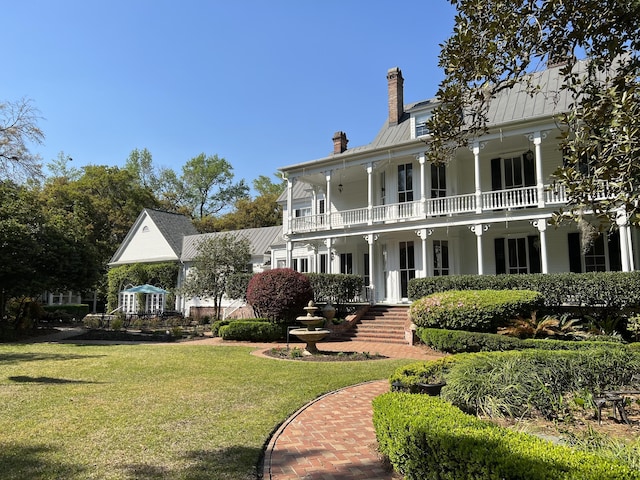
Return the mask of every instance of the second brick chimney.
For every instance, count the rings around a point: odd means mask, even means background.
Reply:
[[[348,140],[345,132],[339,131],[333,135],[333,142],[334,148],[333,153],[336,154],[342,153],[347,150],[347,146]]]
[[[388,84],[389,125],[397,125],[401,120],[404,113],[403,94],[403,79],[401,71],[397,66],[388,70],[387,76]]]

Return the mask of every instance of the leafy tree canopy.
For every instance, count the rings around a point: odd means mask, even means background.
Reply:
[[[568,111],[557,119],[562,129],[561,147],[565,153],[565,164],[554,173],[558,181],[565,185],[570,200],[567,209],[558,213],[558,220],[565,216],[579,221],[586,212],[593,212],[600,227],[615,226],[617,215],[628,216],[632,223],[639,224],[638,208],[640,197],[640,92],[638,85],[640,73],[640,0],[451,0],[458,10],[453,34],[442,46],[439,64],[446,72],[437,94],[441,102],[428,124],[433,137],[428,155],[433,162],[447,161],[456,149],[486,132],[488,105],[501,90],[510,88],[516,83],[525,84],[533,94],[539,87],[530,73],[562,62],[560,91],[568,92],[573,100]],[[607,182],[608,199],[598,200],[594,193],[602,191],[603,182]],[[575,69],[578,54],[587,58],[586,69]],[[590,168],[579,168],[586,163]]]
[[[226,231],[282,225],[282,206],[277,203],[277,199],[287,186],[282,180],[278,183],[273,183],[269,177],[261,175],[253,181],[253,186],[258,195],[253,199],[246,197],[239,198],[235,203],[233,211],[218,217],[206,216],[194,222],[196,227],[201,233],[221,231]]]

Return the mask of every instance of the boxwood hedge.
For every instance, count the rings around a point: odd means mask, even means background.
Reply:
[[[609,312],[627,308],[640,308],[640,271],[628,272],[557,273],[548,274],[478,275],[463,275],[417,278],[410,281],[408,287],[409,298],[413,300],[447,290],[479,290],[484,289],[503,290],[516,289],[541,292],[546,306],[573,305],[580,306],[586,309],[603,308]]]
[[[508,480],[513,479],[544,480],[567,479],[584,480],[636,480],[640,478],[640,472],[620,461],[602,458],[596,454],[579,451],[563,445],[558,445],[524,433],[512,431],[463,413],[455,407],[436,397],[403,393],[391,392],[378,397],[373,402],[373,421],[380,450],[406,479],[421,480],[455,480],[489,478]]]
[[[515,318],[519,315],[528,316],[540,307],[543,301],[542,296],[538,292],[527,290],[452,290],[432,294],[413,302],[410,308],[410,315],[413,322],[419,327],[435,327],[453,330],[460,330],[486,332],[496,332],[498,327],[504,325],[511,319]]]

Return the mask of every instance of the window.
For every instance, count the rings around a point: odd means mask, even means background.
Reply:
[[[327,265],[328,255],[326,254],[320,254],[319,257],[319,273],[327,273]]]
[[[350,253],[341,253],[340,256],[340,272],[344,274],[351,274],[353,273],[353,269],[352,254]]]
[[[436,165],[432,163],[431,166],[431,198],[437,198],[446,197],[446,169],[444,164]]]
[[[507,243],[508,247],[508,274],[524,274],[528,273],[527,251],[526,238],[509,238]]]
[[[590,249],[584,254],[585,272],[599,272],[606,271],[606,253],[605,248],[604,235],[600,235],[594,241]]]
[[[310,207],[307,207],[303,208],[295,209],[294,212],[295,218],[306,217],[311,215],[311,209]]]
[[[398,165],[398,200],[400,203],[409,202],[413,201],[413,186],[412,163],[407,163],[409,164]]]
[[[506,158],[496,158],[491,160],[491,169],[492,191],[507,189],[515,189],[535,185],[535,167],[534,160],[526,152],[525,154]]]
[[[433,266],[434,276],[442,276],[449,275],[449,263],[448,240],[433,240]]]
[[[620,234],[617,230],[616,232],[604,233],[595,238],[592,245],[587,252],[583,254],[582,250],[580,233],[568,233],[569,259],[570,271],[576,273],[602,271],[622,271],[622,262],[620,246]]]
[[[295,270],[302,273],[306,273],[309,271],[308,266],[309,266],[309,262],[308,258],[296,258],[294,259],[293,260],[293,270]]]
[[[410,241],[411,242],[400,242],[400,269],[401,291],[401,298],[408,298],[408,284],[411,279],[415,278],[415,265],[414,242]]]
[[[496,274],[502,274],[506,273],[513,274],[541,273],[541,263],[539,241],[539,237],[536,235],[527,236],[506,238],[496,238],[494,242],[495,250]]]
[[[427,123],[431,117],[431,112],[430,112],[416,117],[415,122],[415,136],[418,137],[423,136],[429,134],[429,129],[428,131]]]

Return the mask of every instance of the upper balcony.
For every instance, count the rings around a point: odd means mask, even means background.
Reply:
[[[479,196],[473,193],[407,202],[344,210],[295,218],[291,219],[290,232],[301,233],[361,226],[397,223],[403,221],[416,221],[431,217],[460,215],[461,214],[480,214],[488,212],[513,209],[536,208],[565,204],[567,200],[565,187],[557,185],[548,185],[543,188],[542,199],[536,186],[496,191],[481,192]],[[601,198],[606,198],[606,185],[596,195]]]

